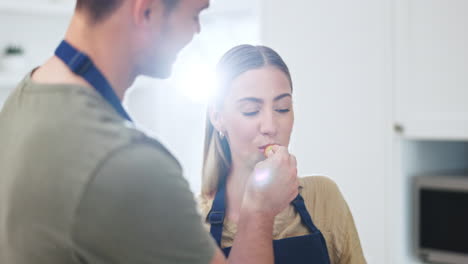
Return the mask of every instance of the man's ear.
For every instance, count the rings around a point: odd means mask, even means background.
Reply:
[[[208,108],[209,116],[210,120],[212,124],[216,131],[219,131],[223,133],[225,132],[224,121],[222,114],[222,113],[217,107],[211,106]]]
[[[161,0],[133,0],[133,11],[134,23],[138,25],[140,25],[149,24],[150,20],[158,17],[161,18],[163,13],[164,8],[163,4]]]

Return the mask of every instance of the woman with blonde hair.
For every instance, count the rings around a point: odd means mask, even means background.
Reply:
[[[272,180],[271,171],[261,164],[267,161],[277,159],[280,153],[287,153],[294,120],[292,93],[292,80],[288,67],[279,55],[272,49],[262,46],[241,45],[231,49],[223,56],[218,65],[218,93],[208,109],[200,207],[212,236],[228,257],[237,231],[241,207],[249,203],[251,198],[246,198],[246,186],[252,181],[261,186]],[[275,263],[365,263],[358,235],[352,215],[336,184],[326,177],[304,177],[299,180],[299,195],[292,199],[290,206],[279,212],[274,212],[275,216],[272,228],[272,242],[263,246],[271,247],[274,253]],[[294,155],[289,155],[291,161],[295,163]]]

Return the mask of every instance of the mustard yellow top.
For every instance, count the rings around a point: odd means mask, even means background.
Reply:
[[[361,246],[359,238],[352,215],[346,202],[335,182],[326,177],[319,176],[300,178],[301,191],[300,192],[304,199],[307,209],[311,216],[316,227],[321,231],[325,238],[330,259],[332,264],[359,264],[366,263]],[[273,236],[275,240],[309,234],[307,227],[302,224],[300,216],[296,211],[292,205],[282,212],[275,218]],[[221,245],[223,248],[232,246],[237,230],[237,225],[227,219],[225,219]],[[203,219],[205,219],[212,206],[213,199],[201,197],[199,203]],[[208,230],[210,226],[209,223],[205,223]]]

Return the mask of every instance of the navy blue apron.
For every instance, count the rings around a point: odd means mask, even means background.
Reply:
[[[122,117],[131,122],[132,120],[123,107],[118,97],[115,93],[110,84],[88,56],[70,45],[67,41],[63,40],[56,50],[55,55],[59,58],[69,67],[71,71],[85,79]]]
[[[307,210],[302,196],[298,195],[292,203],[296,210],[300,215],[302,222],[309,229],[310,234],[302,236],[288,238],[277,240],[273,240],[273,247],[275,264],[329,264],[330,262],[325,240],[322,234],[313,223],[312,219]],[[211,224],[210,232],[213,237],[220,248],[225,214],[225,183],[221,183],[218,191],[213,202],[213,205],[207,217],[207,221]],[[231,249],[230,247],[222,249],[226,257],[228,257]]]

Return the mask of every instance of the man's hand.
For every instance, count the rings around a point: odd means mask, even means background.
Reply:
[[[267,159],[258,163],[255,168],[247,184],[246,191],[243,202],[243,208],[270,215],[274,217],[289,206],[290,202],[298,195],[299,181],[297,175],[297,165],[296,158],[288,152],[286,147],[275,145],[270,148],[266,151]]]

